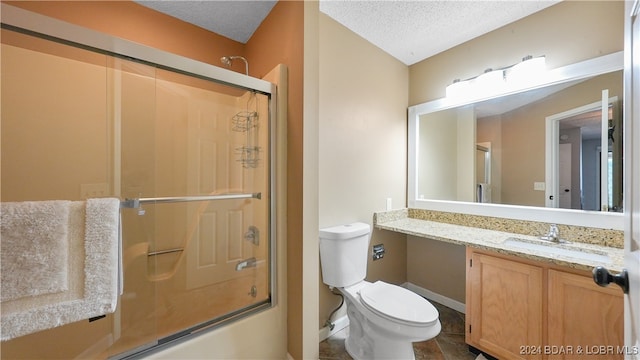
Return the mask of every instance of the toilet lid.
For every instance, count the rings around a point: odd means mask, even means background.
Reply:
[[[437,309],[424,298],[411,291],[401,287],[380,281],[378,281],[360,290],[360,297],[363,304],[371,310],[379,314],[393,319],[407,322],[424,324],[433,322],[437,320],[439,315]]]

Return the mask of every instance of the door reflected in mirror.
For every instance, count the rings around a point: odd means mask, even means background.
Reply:
[[[491,203],[491,142],[484,142],[476,144],[476,201],[482,203]]]
[[[602,100],[597,102],[547,117],[547,193],[547,207],[570,209],[613,211],[622,212],[622,149],[623,145],[620,106],[617,96],[609,97],[609,90],[605,88],[602,92]]]

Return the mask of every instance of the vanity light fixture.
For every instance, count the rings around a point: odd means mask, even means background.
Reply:
[[[462,98],[468,94],[472,91],[472,85],[471,80],[465,80],[463,81],[459,79],[455,79],[454,82],[446,87],[446,98]]]
[[[506,70],[506,77],[510,87],[515,88],[520,88],[540,82],[546,71],[546,60],[545,56],[535,57],[535,58],[529,55],[523,58],[521,62],[511,67]]]
[[[487,69],[484,73],[478,76],[475,80],[475,85],[476,89],[480,92],[478,95],[491,95],[500,93],[504,91],[506,86],[505,71],[504,69],[492,70],[494,69]]]
[[[546,66],[545,56],[534,57],[526,55],[520,63],[507,67],[495,70],[493,69],[487,69],[484,73],[473,78],[462,80],[457,79],[450,85],[446,89],[446,97],[458,100],[469,100],[498,95],[513,91],[520,90],[539,84],[545,80]]]

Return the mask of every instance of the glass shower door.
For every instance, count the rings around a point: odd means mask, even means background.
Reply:
[[[136,100],[123,100],[121,146],[122,169],[121,180],[123,196],[130,199],[148,199],[137,208],[122,210],[127,222],[123,227],[124,250],[135,249],[138,256],[128,257],[132,272],[125,267],[125,279],[136,283],[133,289],[153,289],[154,305],[142,310],[136,296],[129,306],[139,319],[146,311],[145,319],[135,325],[146,324],[156,328],[156,340],[161,343],[237,315],[252,307],[270,302],[269,261],[269,212],[268,97],[263,94],[218,84],[207,80],[154,68],[154,78],[136,76],[130,92],[133,99],[138,98],[145,83],[153,82],[153,93],[147,99],[153,99],[153,109],[140,110]],[[247,148],[251,148],[252,154],[247,156]],[[142,124],[137,114],[143,114]]]
[[[121,358],[208,328],[218,326],[272,305],[271,208],[270,94],[215,81],[209,78],[72,46],[25,34],[2,29],[2,201],[83,200],[92,197],[116,197],[124,201],[121,212],[123,289],[115,312],[104,317],[69,324],[2,342],[2,358]]]

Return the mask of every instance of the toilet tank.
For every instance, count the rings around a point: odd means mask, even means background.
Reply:
[[[370,231],[370,225],[357,222],[353,223],[320,229],[319,234],[321,265],[323,281],[327,285],[335,287],[343,287],[350,286],[365,279],[367,268],[367,259]]]

